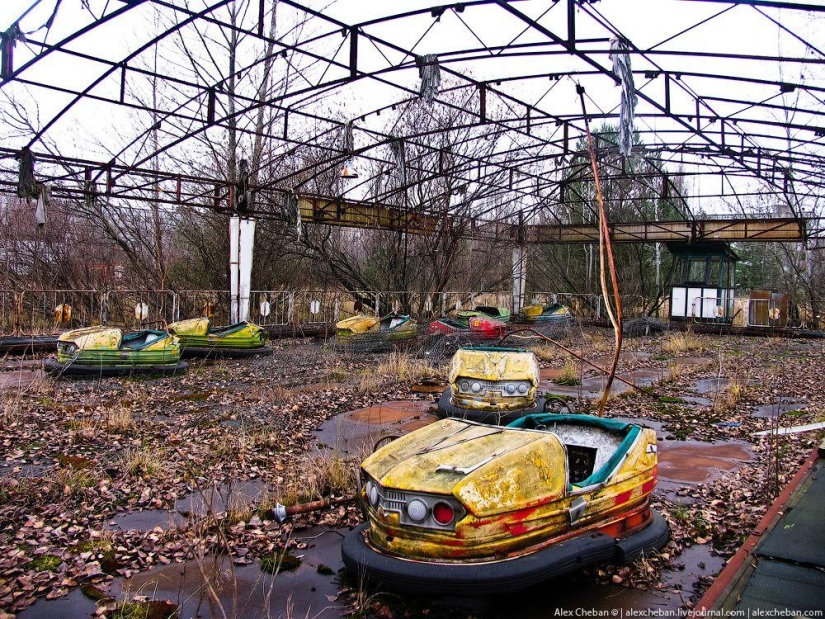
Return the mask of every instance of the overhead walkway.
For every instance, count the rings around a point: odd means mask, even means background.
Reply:
[[[597,243],[599,235],[597,224],[517,224],[500,221],[488,221],[482,218],[464,218],[453,215],[437,216],[386,204],[354,201],[325,197],[300,195],[297,202],[301,222],[345,227],[402,231],[412,234],[430,235],[440,232],[448,232],[466,238],[493,240],[508,240],[521,244],[568,244]],[[675,241],[690,242],[701,241],[798,242],[825,237],[825,219],[817,217],[737,218],[709,218],[675,221],[624,222],[610,223],[612,239],[615,243],[642,243]]]

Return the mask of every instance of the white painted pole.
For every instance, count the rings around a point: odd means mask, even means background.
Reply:
[[[243,219],[240,221],[239,242],[238,279],[238,322],[240,322],[248,320],[250,308],[251,284],[251,275],[253,263],[254,237],[256,222],[254,219]]]
[[[512,311],[513,315],[517,314],[523,306],[526,285],[527,257],[527,252],[525,246],[517,246],[513,248],[512,261],[512,277],[513,291],[512,295],[513,307]]]
[[[230,321],[232,323],[240,322],[238,309],[239,297],[239,260],[240,256],[239,252],[240,242],[240,217],[234,216],[229,219],[229,255]]]

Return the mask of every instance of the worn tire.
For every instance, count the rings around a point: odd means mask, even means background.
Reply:
[[[147,365],[143,366],[137,365],[83,365],[75,363],[63,364],[51,359],[46,359],[43,363],[44,372],[54,376],[61,377],[99,378],[104,377],[138,375],[159,375],[166,376],[186,373],[190,364],[182,361],[174,365]]]
[[[186,347],[181,349],[181,356],[188,358],[245,358],[257,356],[269,355],[273,354],[273,348],[265,346],[256,348],[223,348],[217,347]]]
[[[599,533],[589,534],[559,543],[546,549],[514,559],[481,563],[463,563],[449,564],[406,560],[378,553],[366,544],[362,532],[368,525],[362,524],[347,535],[342,544],[342,557],[347,569],[358,578],[388,589],[410,594],[427,595],[473,596],[517,591],[597,562],[610,561],[615,557],[616,542],[613,538]]]
[[[526,415],[544,413],[545,400],[542,396],[537,397],[535,405],[531,408],[511,411],[486,411],[457,407],[451,403],[452,393],[452,387],[447,387],[440,398],[438,404],[438,416],[443,417],[455,417],[483,423],[488,423],[496,425],[505,425]]]
[[[662,548],[669,539],[669,527],[667,522],[658,512],[652,511],[652,519],[648,526],[626,538],[617,541],[616,562],[620,564],[624,564],[634,561],[642,554]]]
[[[669,538],[668,524],[657,512],[652,512],[652,520],[645,528],[621,540],[599,533],[583,534],[533,553],[512,559],[482,563],[457,563],[453,564],[407,560],[379,553],[366,543],[363,533],[369,524],[363,523],[346,535],[342,544],[342,558],[347,569],[358,579],[392,590],[410,594],[427,595],[472,596],[515,592],[596,563],[606,562],[625,563],[636,559],[643,553],[661,548]]]

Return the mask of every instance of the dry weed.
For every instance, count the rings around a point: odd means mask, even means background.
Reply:
[[[562,358],[562,354],[558,348],[547,344],[542,344],[532,348],[533,352],[539,360],[547,362],[559,362]]]
[[[376,369],[377,374],[388,376],[396,382],[416,381],[431,377],[436,373],[428,363],[422,360],[411,358],[408,354],[393,352],[388,355],[385,360],[380,363]]]
[[[123,467],[127,473],[133,476],[146,476],[150,477],[156,474],[164,467],[165,461],[165,457],[160,451],[148,446],[144,446],[132,449],[127,449],[122,459]]]
[[[279,478],[276,487],[279,499],[284,505],[292,505],[321,499],[332,494],[351,494],[355,488],[355,476],[360,457],[356,456],[344,457],[337,453],[327,453],[308,460],[302,465],[293,467],[283,478]]]
[[[573,359],[568,357],[565,361],[563,368],[560,374],[554,382],[561,385],[568,385],[570,386],[579,384],[578,371],[578,364]]]
[[[110,432],[119,433],[128,431],[134,427],[134,420],[131,408],[122,404],[108,411],[106,419],[106,427]]]
[[[703,346],[701,339],[691,331],[677,332],[668,335],[662,340],[661,349],[664,353],[676,354],[683,353],[695,350],[701,350]]]

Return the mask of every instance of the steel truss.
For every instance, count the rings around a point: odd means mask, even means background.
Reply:
[[[635,128],[639,141],[630,157],[622,157],[610,136],[599,141],[599,154],[606,178],[615,183],[623,208],[612,214],[618,239],[629,242],[703,237],[711,228],[718,237],[745,240],[802,240],[823,237],[825,52],[804,21],[822,17],[822,5],[754,0],[665,0],[678,16],[658,34],[621,16],[618,0],[474,1],[442,5],[351,21],[312,8],[312,2],[278,1],[278,19],[304,26],[283,35],[271,32],[273,0],[138,0],[90,3],[89,15],[68,16],[55,0],[40,0],[3,33],[0,96],[7,124],[0,154],[0,194],[18,191],[18,157],[27,150],[34,155],[36,180],[52,185],[54,195],[82,207],[145,208],[146,204],[231,211],[236,204],[237,159],[252,158],[250,215],[319,223],[426,233],[448,223],[459,235],[526,242],[592,242],[589,178],[581,150],[585,119],[572,93],[584,87],[590,122],[616,125],[619,114],[617,76],[610,65],[611,40],[621,40],[632,63],[638,99]],[[241,41],[256,51],[238,54],[233,71],[218,71],[205,56],[183,58],[197,39]],[[137,128],[122,135],[109,133],[85,150],[70,147],[72,123],[93,124],[110,112]],[[443,84],[433,103],[422,102],[417,80],[424,52],[435,56]],[[728,42],[695,37],[725,31],[746,20],[775,34],[777,40]],[[238,138],[228,166],[204,161],[198,151],[206,144],[218,144],[230,132]],[[147,26],[129,47],[96,45],[122,24]],[[263,73],[292,76],[270,91],[251,88],[252,76]],[[725,203],[736,218],[719,227],[701,210]],[[337,177],[342,163],[353,158],[364,174],[347,185]],[[660,223],[645,205],[666,200],[673,213]],[[55,15],[38,30],[37,5],[55,5]],[[46,102],[47,114],[37,120],[26,99]],[[82,67],[82,78],[68,79],[59,67]],[[294,214],[285,206],[294,192],[302,199]],[[353,102],[330,111],[331,97]],[[262,125],[252,122],[261,113],[273,120]]]

